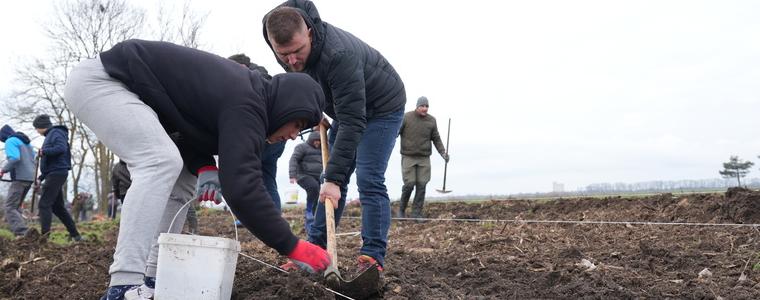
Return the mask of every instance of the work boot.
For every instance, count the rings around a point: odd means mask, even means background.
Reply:
[[[378,270],[379,271],[384,271],[383,267],[372,257],[367,255],[360,255],[357,259],[357,274],[359,274],[363,272],[369,268],[375,266]]]
[[[384,285],[384,279],[383,274],[384,269],[374,258],[367,255],[360,255],[357,259],[357,271],[353,278],[355,278],[364,272],[373,267],[377,268],[379,274],[379,278],[377,282],[374,287],[374,293],[378,294],[381,293],[382,289]]]
[[[124,300],[125,298],[125,294],[128,290],[135,289],[139,287],[138,285],[116,285],[118,286],[113,286],[109,287],[105,295],[100,298],[100,300]]]
[[[412,218],[422,218],[422,211],[424,203],[426,191],[425,184],[418,184],[416,187],[415,196],[412,205]]]
[[[409,201],[409,199],[413,190],[414,186],[415,185],[407,185],[405,184],[402,188],[402,194],[399,201],[399,208],[398,217],[404,218],[405,216],[405,211]]]
[[[16,233],[14,233],[14,237],[16,240],[24,238],[26,235],[30,230],[24,230]]]

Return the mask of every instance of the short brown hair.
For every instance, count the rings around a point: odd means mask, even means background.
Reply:
[[[277,44],[284,44],[290,42],[296,32],[300,31],[305,26],[305,22],[298,9],[290,7],[286,7],[279,7],[271,11],[268,15],[265,23],[268,36],[273,39]]]

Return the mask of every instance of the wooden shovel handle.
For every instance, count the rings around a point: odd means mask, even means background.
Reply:
[[[331,264],[336,270],[338,265],[337,250],[335,231],[335,223],[334,208],[331,199],[325,199],[324,203],[325,207],[325,213],[327,237],[327,250],[331,257]],[[327,139],[327,130],[324,122],[320,122],[319,128],[322,158],[323,172],[326,172],[327,165],[329,157],[329,153]]]

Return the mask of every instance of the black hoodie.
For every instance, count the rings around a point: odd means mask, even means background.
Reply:
[[[137,40],[127,40],[100,54],[103,65],[110,76],[122,82],[156,113],[166,132],[172,134],[188,170],[195,174],[200,167],[215,164],[213,155],[219,156],[219,174],[223,195],[232,210],[245,226],[266,244],[282,254],[288,254],[295,246],[297,239],[290,230],[289,224],[280,216],[263,184],[260,158],[266,137],[289,121],[303,119],[307,121],[306,128],[314,126],[321,120],[324,97],[321,87],[313,80],[304,74],[279,74],[268,81],[231,60],[206,52],[169,43]]]

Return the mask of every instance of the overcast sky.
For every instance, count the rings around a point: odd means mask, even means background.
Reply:
[[[415,1],[390,0],[384,1],[315,1],[323,19],[358,36],[380,52],[391,62],[407,85],[407,110],[413,109],[417,97],[424,95],[430,99],[430,113],[438,119],[439,129],[445,140],[447,119],[452,118],[449,172],[446,186],[457,195],[551,191],[553,181],[564,183],[568,191],[593,183],[716,178],[722,163],[733,154],[756,162],[760,153],[760,22],[760,1]],[[201,34],[203,49],[225,57],[243,51],[272,73],[283,72],[261,36],[261,17],[282,1],[194,1],[193,7],[210,13]],[[39,26],[52,12],[48,1],[28,0],[6,2],[0,13],[0,96],[7,96],[14,86],[11,80],[16,63],[45,53],[45,39]],[[398,144],[388,167],[386,182],[391,198],[399,197],[401,184]],[[435,196],[443,181],[443,159],[433,154],[433,177],[428,186],[428,196]],[[287,162],[296,142],[289,142],[279,165],[278,179],[283,193],[287,186]],[[149,10],[156,8],[154,1],[134,1]],[[749,176],[758,176],[756,166]],[[351,197],[359,195],[353,187]]]

